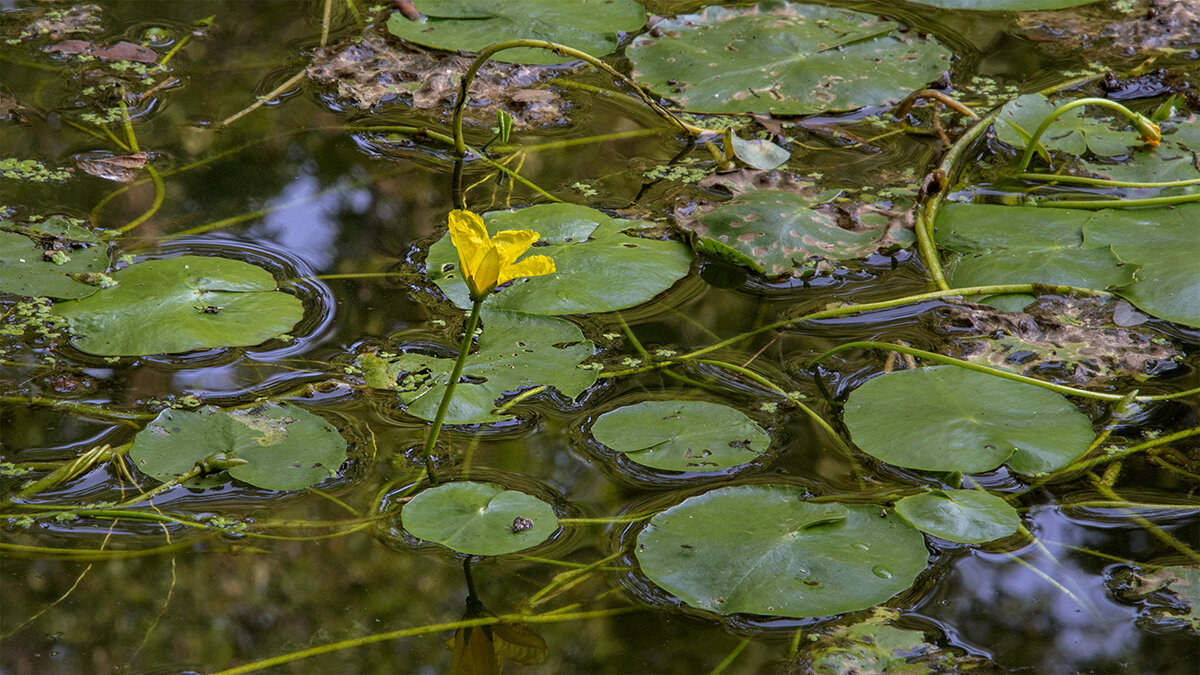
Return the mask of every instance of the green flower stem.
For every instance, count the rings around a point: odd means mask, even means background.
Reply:
[[[105,461],[110,461],[122,455],[132,446],[131,442],[114,449],[110,445],[97,446],[88,451],[66,464],[55,469],[45,476],[23,488],[18,494],[20,498],[28,498],[67,482],[77,477],[95,465]],[[12,500],[6,498],[5,505]]]
[[[148,502],[158,495],[182,484],[191,479],[201,475],[202,469],[198,466],[194,466],[189,470],[184,472],[148,491],[140,494],[116,505],[116,508],[122,508],[129,507],[144,502]]]
[[[455,148],[460,155],[466,155],[467,147],[463,139],[463,127],[462,118],[469,92],[470,85],[479,69],[496,53],[513,48],[531,48],[548,50],[558,55],[582,60],[603,71],[629,87],[636,93],[640,99],[656,113],[681,130],[692,135],[704,135],[714,132],[690,125],[680,120],[660,105],[639,86],[623,74],[590,54],[559,44],[543,40],[521,39],[501,42],[491,45],[480,52],[462,78],[460,91],[454,110],[452,123],[454,132]]]
[[[770,389],[797,406],[825,431],[844,451],[849,451],[848,447],[828,422],[802,402],[802,396],[786,391],[766,378],[751,370],[731,363],[707,359],[697,359],[698,362],[707,364],[735,372]]]
[[[1157,126],[1144,116],[1131,110],[1119,103],[1107,99],[1090,97],[1075,100],[1057,108],[1046,117],[1032,135],[1017,166],[1017,173],[1025,172],[1028,167],[1034,153],[1039,146],[1040,139],[1052,122],[1059,117],[1072,109],[1085,106],[1093,106],[1106,107],[1116,111],[1128,118],[1133,126],[1146,137],[1162,138]]]
[[[494,146],[493,151],[500,153],[517,151],[530,152],[546,150],[554,150],[619,140],[657,135],[663,133],[664,127],[658,127],[619,132],[553,141],[538,144],[522,146],[516,145],[506,145]]]
[[[1159,188],[1184,187],[1195,185],[1200,185],[1200,179],[1190,179],[1173,181],[1147,182],[1126,181],[1103,179],[1081,176],[1027,172],[1015,174],[1015,178],[1026,180],[1072,184],[1080,184],[1101,187]]]
[[[144,223],[156,214],[161,207],[165,200],[165,186],[161,176],[157,170],[150,164],[146,164],[145,168],[153,183],[155,191],[153,201],[148,209],[129,223],[117,229],[118,233],[125,233],[135,228]]]
[[[1156,447],[1170,444],[1189,437],[1200,435],[1200,426],[1188,429],[1109,453],[1102,456],[1076,462],[1056,472],[1052,477],[1064,474],[1092,469]]]
[[[1129,208],[1163,206],[1195,202],[1200,202],[1200,193],[1192,194],[1136,199],[1088,200],[1057,200],[1036,202],[1031,202],[1031,205],[1044,208],[1105,209],[1110,208]]]
[[[791,327],[800,323],[855,314],[951,297],[963,297],[993,295],[1053,293],[1065,294],[1078,293],[1103,297],[1111,296],[1109,292],[1079,287],[1038,284],[1004,284],[938,290],[875,303],[848,304],[768,324],[678,357],[660,360],[648,365],[625,370],[600,373],[597,378],[605,379],[630,375],[663,368],[693,359],[708,353],[734,345],[758,334]],[[1159,400],[1156,396],[1143,400]]]
[[[113,410],[100,405],[82,403],[75,401],[31,397],[9,396],[0,396],[0,403],[12,403],[44,407],[72,412],[82,416],[105,420],[117,420],[130,422],[152,420],[156,415],[152,414]]]
[[[423,456],[427,472],[431,480],[436,483],[436,476],[433,464],[432,455],[450,403],[470,350],[484,299],[473,300],[472,307],[459,352],[437,411],[423,449]]]
[[[1169,533],[1139,514],[1127,511],[1127,516],[1160,541],[1184,556],[1193,564],[1200,564],[1200,554],[1179,540]],[[1089,473],[1088,475],[1094,487],[1100,494],[1109,499],[1124,504],[1126,509],[1138,508],[1137,503],[1132,503],[1124,499],[1094,474]]]
[[[949,192],[961,169],[966,151],[990,126],[999,113],[999,108],[978,120],[950,146],[935,172],[935,176],[939,171],[941,176],[939,189],[928,196],[916,212],[915,233],[919,253],[927,269],[931,281],[942,291],[949,290],[933,235],[934,226],[942,201]]]
[[[609,609],[567,613],[547,613],[538,615],[516,614],[482,617],[438,624],[433,624],[350,639],[297,651],[219,671],[216,675],[240,675],[324,654],[376,643],[387,642],[403,638],[454,631],[467,628],[496,625],[502,623],[544,624],[605,618],[644,610],[638,606],[623,606]]]
[[[888,343],[869,341],[858,341],[841,345],[825,352],[811,361],[808,367],[813,367],[828,356],[851,349],[883,349],[906,354],[995,376],[1044,388],[1062,394],[1111,401],[1124,401],[1127,395],[1095,392],[1043,381],[1004,370],[990,367],[919,349]],[[1194,394],[1196,389],[1165,396],[1147,397],[1133,397],[1134,401],[1162,400]]]

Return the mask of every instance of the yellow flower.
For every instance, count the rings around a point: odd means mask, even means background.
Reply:
[[[454,210],[449,215],[449,230],[452,242],[458,252],[461,272],[470,292],[471,300],[476,302],[484,299],[499,285],[516,278],[538,276],[555,272],[553,259],[543,255],[533,255],[516,262],[540,236],[532,230],[511,230],[498,232],[493,238],[489,236],[483,220],[479,215],[465,210]]]

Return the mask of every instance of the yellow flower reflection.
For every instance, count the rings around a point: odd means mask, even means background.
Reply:
[[[511,230],[498,232],[493,238],[489,236],[483,220],[479,215],[465,210],[454,210],[449,215],[449,230],[452,242],[458,252],[461,272],[470,292],[471,301],[480,302],[499,285],[516,278],[537,276],[556,272],[553,259],[543,255],[533,255],[516,262],[540,236],[532,230]]]

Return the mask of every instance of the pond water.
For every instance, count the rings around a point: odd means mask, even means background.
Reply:
[[[430,423],[407,412],[396,392],[366,385],[363,354],[407,352],[453,358],[467,317],[425,275],[424,256],[443,235],[458,185],[466,207],[478,213],[547,203],[546,196],[477,159],[456,168],[448,104],[416,107],[409,87],[392,82],[391,96],[365,108],[312,70],[366,35],[381,40],[390,9],[346,4],[320,2],[100,2],[81,4],[7,1],[3,9],[1,154],[73,174],[45,180],[0,177],[7,226],[59,214],[111,232],[117,265],[188,255],[227,258],[262,267],[303,303],[303,318],[281,339],[173,354],[104,356],[73,346],[65,329],[35,330],[39,307],[18,294],[0,295],[7,332],[0,336],[3,526],[0,673],[221,671],[247,665],[289,672],[441,672],[450,669],[454,639],[488,645],[512,672],[769,672],[858,667],[931,669],[985,667],[1021,672],[1193,672],[1200,662],[1195,575],[1140,596],[1129,589],[1161,568],[1196,569],[1199,526],[1196,397],[1149,402],[1115,421],[1105,401],[1067,398],[1116,449],[1179,433],[1177,442],[1044,482],[1002,467],[972,474],[902,468],[842,445],[842,408],[851,392],[881,373],[904,370],[905,359],[870,348],[840,352],[814,371],[809,360],[854,340],[894,343],[956,356],[997,333],[963,318],[957,299],[934,299],[763,331],[670,369],[640,367],[839,303],[880,302],[934,290],[908,231],[896,246],[772,278],[710,255],[697,255],[687,275],[651,300],[617,311],[571,314],[606,375],[575,398],[541,388],[512,405],[504,422],[446,425],[434,461],[441,482],[466,478],[538,496],[565,521],[548,542],[518,553],[472,559],[406,533],[397,514],[428,483],[421,451]],[[641,573],[634,548],[649,516],[720,486],[790,485],[798,495],[888,507],[918,488],[982,488],[1010,500],[1027,531],[974,545],[926,536],[926,567],[883,607],[794,618],[691,608]],[[568,64],[526,77],[554,80],[549,121],[518,129],[489,153],[557,199],[661,226],[651,236],[680,241],[671,222],[729,197],[726,188],[696,180],[716,172],[720,146],[681,134],[637,101],[596,93],[616,88],[612,78]],[[120,504],[159,484],[119,458],[90,463],[64,482],[23,494],[29,483],[99,447],[123,448],[164,409],[253,407],[266,401],[295,404],[327,421],[349,443],[346,463],[312,489],[276,490],[228,479],[206,488],[174,487],[135,507]],[[944,149],[926,114],[907,134],[879,108],[759,126],[791,152],[785,169],[855,197],[868,186],[900,223]],[[1016,13],[953,12],[904,3],[848,2],[840,6],[883,12],[952,48],[954,83],[988,77],[995,89],[967,97],[1015,96],[1067,81],[1098,59],[1114,70],[1135,68],[1146,56],[1086,44],[1067,49]],[[699,400],[739,409],[769,432],[769,451],[751,462],[714,472],[654,470],[610,450],[590,436],[599,415],[646,400]],[[1133,368],[1078,382],[1060,363],[1026,374],[1098,391],[1169,396],[1196,386],[1198,330],[1141,314],[1147,337],[1168,351]],[[132,156],[142,150],[157,180],[134,159],[133,183],[98,176],[80,161]],[[1154,65],[1197,87],[1195,35],[1190,48],[1161,54]],[[150,62],[116,67],[93,52],[126,40],[153,51]],[[992,179],[997,140],[973,145],[980,181]],[[467,141],[477,148],[490,139],[491,110],[468,119]],[[1111,25],[1130,16],[1104,2],[1079,14]],[[1126,104],[1149,115],[1171,92],[1166,85]],[[471,628],[456,621],[521,612],[527,621]],[[691,13],[708,2],[647,2],[657,14]],[[131,316],[119,332],[151,332],[152,317]],[[535,106],[489,91],[526,115]],[[127,137],[118,101],[124,101],[137,146]],[[967,126],[944,117],[950,135]],[[84,47],[50,50],[71,38]],[[629,73],[623,54],[608,61]]]

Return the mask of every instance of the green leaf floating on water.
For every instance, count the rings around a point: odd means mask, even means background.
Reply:
[[[817,209],[821,202],[802,193],[770,189],[761,189],[738,195],[699,218],[698,224],[693,226],[693,231],[705,240],[730,248],[751,260],[756,267],[772,277],[791,273],[811,258],[846,260],[864,257],[874,252],[887,232],[887,226],[876,229],[864,228],[860,222],[855,230],[840,227],[835,212]]]
[[[653,33],[637,37],[626,52],[633,64],[633,78],[691,111],[712,113],[739,112],[802,114],[883,105],[927,85],[949,67],[951,52],[931,39],[920,38],[914,32],[902,32],[899,24],[871,15],[841,9],[782,2],[763,2],[756,6],[736,8],[708,7],[701,14],[683,15],[658,22]]]
[[[908,0],[912,2],[947,9],[957,9],[987,11],[1025,11],[1052,10],[1078,6],[1097,2],[1099,0]]]
[[[231,477],[261,488],[276,490],[299,490],[313,486],[337,472],[347,457],[347,443],[334,427],[320,417],[294,405],[268,403],[254,409],[223,412],[211,409],[194,412],[166,409],[136,436],[129,453],[139,470],[157,480],[166,482],[192,469],[196,463],[221,452],[228,458],[247,461],[214,476],[194,479],[185,484],[198,487],[225,484]]]
[[[722,405],[701,401],[649,401],[619,408],[601,415],[593,425],[591,431],[594,438],[612,450],[623,453],[634,462],[651,468],[683,472],[715,471],[741,465],[756,459],[770,446],[770,437],[758,424],[738,410]]]
[[[19,226],[9,220],[0,220],[0,291],[26,296],[41,296],[65,299],[76,299],[88,296],[99,290],[100,277],[107,270],[109,263],[107,245],[95,234],[63,217],[51,216],[45,220],[32,224]]]
[[[418,44],[442,50],[477,52],[494,43],[518,39],[533,39],[560,43],[598,57],[612,53],[618,47],[618,31],[629,32],[640,30],[647,19],[643,7],[633,0],[453,0],[415,0],[415,8],[425,15],[421,21],[411,21],[398,12],[393,13],[387,24],[390,34]],[[500,52],[493,58],[504,62],[535,64],[554,64],[572,60],[554,55],[552,51],[536,49],[514,49]]]
[[[1090,211],[976,204],[948,204],[939,212],[936,224],[937,243],[942,247],[963,254],[951,267],[949,279],[953,287],[968,287],[981,285],[1039,283],[1101,289],[1125,286],[1133,281],[1133,267],[1123,264],[1112,252],[1104,248],[1088,248],[1084,246],[1084,228],[1098,214]]]
[[[950,281],[954,288],[993,284],[1034,283],[1058,284],[1116,291],[1144,311],[1161,318],[1194,327],[1200,327],[1200,278],[1195,273],[1200,254],[1200,204],[1183,204],[1172,208],[1089,210],[969,204],[949,204],[940,211],[937,221],[937,241],[942,247],[963,254],[950,268]]]
[[[1012,470],[1025,475],[1038,475],[1061,469],[1086,451],[1094,436],[1090,421],[1061,395],[1042,388],[952,366],[934,366],[883,374],[871,379],[851,393],[844,407],[844,420],[854,442],[865,452],[892,465],[928,471],[987,472],[1007,463]]]
[[[488,307],[532,314],[559,315],[605,312],[637,306],[649,301],[687,275],[691,265],[691,253],[680,242],[655,240],[625,235],[622,231],[647,227],[648,223],[611,218],[594,209],[568,204],[550,204],[513,211],[490,212],[483,215],[490,235],[502,230],[530,229],[540,233],[541,239],[530,254],[551,256],[558,271],[553,274],[518,280],[487,301]],[[457,254],[447,235],[431,246],[426,263],[429,278],[460,308],[470,308],[467,288],[459,275]]]
[[[1056,118],[1039,139],[1040,144],[1047,149],[1077,156],[1089,151],[1097,155],[1109,157],[1124,155],[1143,144],[1139,134],[1124,117],[1105,109],[1106,117],[1084,116],[1086,108],[1073,109]],[[1018,149],[1025,149],[1028,137],[1032,135],[1045,118],[1059,106],[1040,94],[1026,94],[1011,101],[1004,106],[994,127],[998,140]],[[1025,134],[1013,128],[1013,124]]]
[[[795,487],[758,485],[725,487],[690,498],[654,516],[638,537],[635,551],[642,573],[657,585],[689,605],[721,614],[743,613],[791,617],[825,616],[864,609],[879,604],[910,587],[929,559],[922,535],[900,518],[881,516],[877,506],[806,502],[799,499],[800,490]]]
[[[932,490],[928,492],[903,498],[896,503],[896,512],[922,531],[945,540],[963,543],[982,543],[1006,537],[1018,531],[1021,520],[1016,510],[1002,498],[978,490]]]
[[[552,536],[559,527],[557,516],[550,505],[534,496],[493,484],[476,482],[451,482],[426,489],[415,496],[401,511],[402,528],[417,538],[437,543],[464,554],[494,556],[517,552],[541,544]]]
[[[118,285],[101,290],[85,298],[56,305],[53,310],[67,319],[74,337],[72,344],[82,351],[103,356],[125,356],[186,352],[191,350],[256,345],[286,333],[304,316],[300,298],[279,291],[271,273],[243,261],[188,255],[136,263],[111,275]]]
[[[596,371],[578,367],[594,353],[594,347],[574,324],[557,318],[525,314],[491,308],[489,299],[481,314],[483,326],[476,352],[468,357],[445,418],[446,423],[467,424],[500,421],[508,418],[492,412],[506,393],[538,385],[552,385],[565,396],[576,397],[596,381]],[[357,359],[368,385],[375,388],[396,390],[408,414],[428,420],[434,419],[454,362],[454,358],[443,358],[415,353],[387,356],[364,354]]]
[[[1083,227],[1085,246],[1109,247],[1127,266],[1136,265],[1135,283],[1120,290],[1120,294],[1141,309],[1155,316],[1200,329],[1200,242],[1200,204],[1191,203],[1178,206],[1172,209],[1122,210],[1101,211]]]

